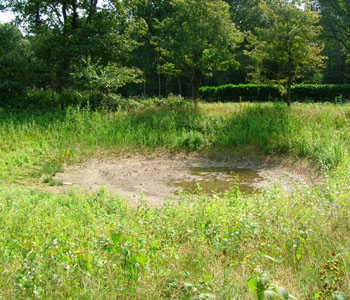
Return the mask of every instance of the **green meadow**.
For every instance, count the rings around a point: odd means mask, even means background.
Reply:
[[[53,112],[17,112],[4,109],[0,111],[0,250],[0,298],[85,299],[137,298],[142,299],[169,298],[196,299],[345,299],[350,292],[350,215],[350,106],[329,104],[295,104],[290,108],[281,103],[245,104],[201,104],[197,111],[189,104],[166,103],[159,105],[149,101],[137,107],[115,113],[74,108]],[[56,183],[50,178],[65,165],[70,165],[95,157],[117,157],[127,154],[152,152],[169,153],[228,153],[233,156],[244,153],[249,156],[256,154],[307,160],[322,179],[319,183],[306,189],[296,186],[288,193],[276,185],[255,195],[244,195],[235,184],[224,195],[182,194],[178,201],[164,201],[163,207],[152,207],[145,201],[134,207],[120,197],[111,196],[103,187],[97,194],[74,190],[64,193],[47,192],[44,187]]]

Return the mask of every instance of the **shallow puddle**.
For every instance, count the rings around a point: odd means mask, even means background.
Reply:
[[[167,183],[171,186],[176,187],[179,191],[183,191],[193,193],[199,191],[206,194],[222,193],[237,185],[240,191],[247,194],[252,194],[258,192],[257,183],[263,181],[263,179],[256,170],[241,168],[219,167],[192,167],[190,171],[191,176],[180,180],[172,180]]]

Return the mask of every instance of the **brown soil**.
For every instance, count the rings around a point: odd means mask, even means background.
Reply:
[[[161,205],[166,198],[175,199],[174,193],[179,189],[175,186],[168,182],[185,181],[198,181],[202,179],[200,174],[193,174],[190,169],[197,168],[242,168],[256,171],[257,177],[249,183],[255,188],[266,188],[273,183],[277,183],[287,191],[296,186],[301,187],[307,187],[311,180],[307,165],[296,164],[276,162],[272,162],[271,159],[263,159],[259,158],[253,159],[242,158],[218,160],[200,155],[177,155],[153,154],[151,155],[136,155],[128,157],[101,159],[92,159],[80,164],[64,168],[63,172],[55,174],[54,181],[62,183],[62,186],[57,186],[50,188],[60,192],[75,188],[80,188],[92,191],[97,191],[103,186],[113,194],[122,196],[132,203],[136,203],[141,200],[149,201],[150,205]],[[225,174],[214,173],[215,179],[226,180]]]

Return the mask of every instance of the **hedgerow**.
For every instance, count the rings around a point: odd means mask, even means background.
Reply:
[[[231,84],[216,86],[205,86],[200,88],[202,99],[208,101],[234,102],[247,101],[254,102],[279,101],[284,98],[285,95],[283,86],[270,84],[239,84],[237,85]],[[292,87],[292,97],[293,101],[304,102],[342,102],[350,99],[350,85],[332,85],[310,84],[299,84]]]

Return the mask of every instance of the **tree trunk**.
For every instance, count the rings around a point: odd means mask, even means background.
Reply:
[[[67,3],[63,2],[62,8],[63,24],[63,37],[64,37],[63,41],[64,45],[61,54],[62,61],[61,62],[61,66],[60,66],[62,69],[58,71],[57,76],[57,90],[60,92],[64,87],[68,86],[68,75],[70,72],[70,67],[71,55],[69,46],[69,34],[70,30],[68,14],[68,10]]]
[[[147,93],[146,80],[146,76],[144,75],[143,90],[143,96],[146,97]]]
[[[290,81],[287,86],[287,102],[288,106],[291,106],[291,86]]]
[[[156,66],[158,81],[158,97],[161,97],[161,76],[159,66],[160,66],[159,61],[160,63],[160,50],[158,47],[156,50],[156,54],[155,58]]]
[[[165,84],[164,82],[165,90],[165,97],[168,97],[168,78],[169,77],[165,76]]]
[[[177,80],[178,84],[178,93],[181,97],[182,93],[182,85],[181,80],[178,76]]]
[[[36,13],[35,16],[35,29],[37,33],[39,32],[41,23],[40,12],[40,2],[38,1],[36,1],[35,6]]]
[[[97,2],[99,1],[95,0],[90,0],[89,7],[89,11],[87,21],[88,19],[88,23],[92,23],[92,21],[96,13],[97,9]]]
[[[287,102],[288,106],[291,106],[291,92],[292,76],[292,72],[291,70],[292,66],[291,55],[289,52],[288,65],[288,71],[287,88]]]
[[[161,97],[161,76],[159,72],[158,75],[158,97]]]
[[[73,30],[75,30],[77,27],[78,14],[77,9],[78,9],[78,5],[76,1],[77,0],[74,0],[72,3],[72,11],[73,9],[72,17],[72,21],[71,25]]]
[[[195,109],[198,109],[198,106],[200,98],[200,94],[199,89],[201,82],[201,75],[200,73],[195,71],[193,74],[192,80],[193,96],[195,107]]]
[[[63,27],[64,34],[65,34],[67,27],[66,29],[67,23],[67,8],[65,2],[64,2],[62,6],[63,23],[64,29]]]

